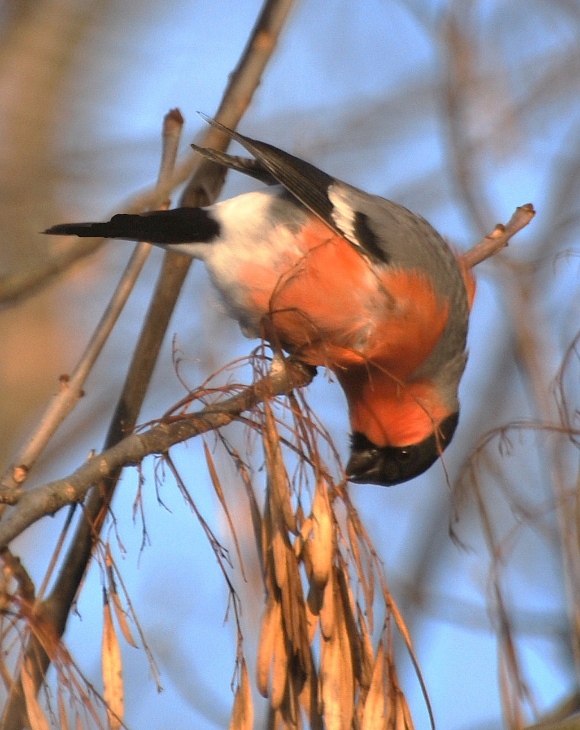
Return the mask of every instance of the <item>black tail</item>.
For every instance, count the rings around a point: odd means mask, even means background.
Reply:
[[[94,237],[113,238],[164,244],[192,242],[210,242],[220,234],[220,225],[207,210],[199,208],[177,208],[166,211],[151,211],[142,215],[122,214],[115,215],[109,222],[97,223],[59,224],[48,229],[43,233],[55,235],[75,235],[81,237]]]

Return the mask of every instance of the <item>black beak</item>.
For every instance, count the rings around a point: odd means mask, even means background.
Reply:
[[[410,480],[423,473],[437,460],[452,438],[457,426],[459,414],[455,412],[443,420],[436,431],[421,442],[401,447],[377,447],[362,433],[357,432],[352,435],[351,455],[346,470],[347,478],[355,483],[391,486]]]

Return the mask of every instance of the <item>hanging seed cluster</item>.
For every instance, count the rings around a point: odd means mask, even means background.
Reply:
[[[262,430],[268,481],[262,524],[261,546],[267,599],[261,626],[256,666],[256,686],[261,695],[269,699],[271,729],[376,730],[413,727],[407,703],[399,685],[393,661],[392,626],[396,624],[411,652],[408,636],[387,588],[371,544],[346,494],[335,487],[327,476],[318,476],[306,515],[301,502],[294,508],[291,485],[282,456],[281,442],[270,407],[265,405],[265,425]],[[381,600],[381,624],[375,632],[374,608]],[[252,725],[235,722],[233,717],[230,729],[249,730]],[[239,719],[242,688],[240,681],[236,698]],[[246,703],[251,702],[251,694],[245,686]],[[244,717],[249,718],[251,714],[246,707]]]

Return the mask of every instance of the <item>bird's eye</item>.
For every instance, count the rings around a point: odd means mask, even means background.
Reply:
[[[400,449],[397,455],[399,463],[400,462],[407,462],[411,458],[411,454],[409,450],[405,449]]]

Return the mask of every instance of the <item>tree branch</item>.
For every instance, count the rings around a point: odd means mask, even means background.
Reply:
[[[471,268],[497,253],[507,246],[511,237],[528,225],[536,214],[532,204],[528,203],[518,207],[506,225],[498,224],[492,232],[459,257],[467,268]]]
[[[86,463],[68,476],[27,491],[17,491],[0,487],[0,502],[16,504],[16,508],[0,525],[0,550],[7,545],[25,529],[44,516],[53,514],[65,506],[81,502],[94,484],[100,480],[110,477],[123,467],[140,463],[146,456],[166,453],[172,446],[204,433],[227,425],[242,413],[252,409],[266,398],[280,395],[309,384],[313,377],[313,369],[297,361],[287,360],[284,368],[261,379],[256,383],[246,387],[238,394],[223,401],[206,407],[196,413],[167,422],[161,422],[142,433],[134,433],[89,459]]]

